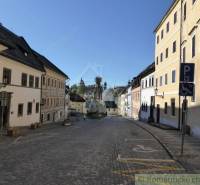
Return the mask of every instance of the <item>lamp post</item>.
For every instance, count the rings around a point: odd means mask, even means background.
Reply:
[[[155,92],[155,96],[160,97],[164,99],[164,91],[163,94],[158,94],[158,90],[157,86],[154,90]]]

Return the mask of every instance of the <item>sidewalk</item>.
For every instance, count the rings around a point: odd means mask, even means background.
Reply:
[[[190,173],[200,173],[200,139],[192,137],[187,135],[185,136],[184,155],[180,157],[181,149],[181,133],[175,130],[164,130],[139,121],[135,122],[140,126],[147,130],[158,139],[167,150],[174,160],[175,160],[182,164],[183,167]]]

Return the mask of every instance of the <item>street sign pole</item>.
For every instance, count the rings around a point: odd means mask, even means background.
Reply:
[[[182,135],[181,150],[181,156],[183,156],[184,152],[184,146],[185,138],[186,130],[186,126],[187,122],[186,124],[187,120],[187,98],[186,95],[183,101],[183,108],[182,115],[183,113],[182,120]]]
[[[188,106],[187,97],[192,97],[194,94],[195,85],[194,84],[194,80],[195,64],[191,63],[182,63],[181,66],[180,78],[179,91],[179,96],[182,97],[180,96],[184,97],[183,103],[182,106],[182,127],[181,148],[181,156],[183,156],[184,152],[184,146],[186,130],[187,122],[187,116]]]

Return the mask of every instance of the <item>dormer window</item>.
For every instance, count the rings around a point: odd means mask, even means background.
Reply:
[[[26,52],[23,53],[25,54],[23,55],[28,56],[28,53]]]

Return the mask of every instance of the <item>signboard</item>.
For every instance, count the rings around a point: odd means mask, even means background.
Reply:
[[[184,83],[189,82],[194,82],[194,74],[195,64],[191,63],[182,63],[181,66],[181,70],[180,81],[182,82],[186,82]]]
[[[180,87],[179,94],[181,96],[193,96],[194,94],[194,84],[192,83],[180,83]]]

